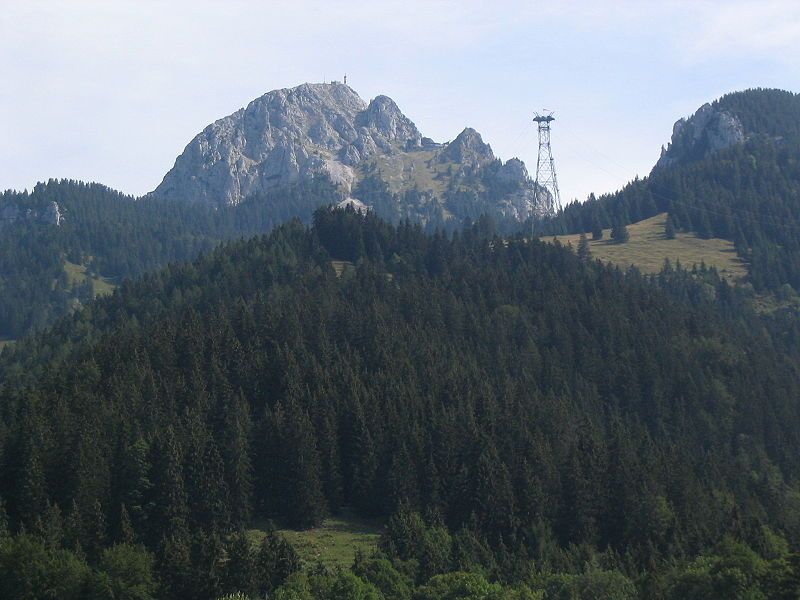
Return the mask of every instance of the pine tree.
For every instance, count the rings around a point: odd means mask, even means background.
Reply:
[[[359,410],[355,422],[352,442],[351,468],[352,470],[350,500],[362,513],[368,514],[376,512],[377,504],[374,497],[377,471],[377,459],[371,435]]]
[[[258,595],[258,570],[255,554],[252,549],[252,545],[245,531],[240,531],[232,535],[227,545],[227,555],[228,559],[225,565],[225,587],[228,592],[238,591],[250,596]]]
[[[293,526],[303,528],[319,525],[325,514],[325,502],[320,475],[320,465],[313,428],[307,413],[294,401],[288,405],[285,421],[282,425],[282,436],[286,469],[283,484],[283,493],[285,494],[287,518]]]
[[[668,215],[666,220],[665,227],[665,237],[668,239],[675,239],[676,235],[676,231],[674,221],[671,215]]]
[[[272,531],[268,531],[259,548],[256,559],[257,579],[259,583],[259,594],[265,596],[281,585],[293,573],[299,570],[301,565],[300,559],[293,547],[280,535]]]
[[[192,563],[191,550],[188,535],[185,530],[181,529],[165,533],[159,544],[158,562],[160,574],[159,578],[169,600],[181,600],[194,597],[192,582]]]
[[[125,504],[123,503],[120,508],[119,530],[117,533],[116,539],[120,542],[125,544],[132,545],[136,543],[136,536],[133,524],[131,520]]]
[[[38,517],[44,512],[48,501],[44,471],[37,451],[33,446],[32,440],[26,446],[26,456],[24,457],[18,485],[18,492],[17,505],[21,523],[27,527],[33,528]]]
[[[578,256],[582,262],[589,262],[591,259],[591,252],[589,244],[587,237],[585,233],[581,233],[577,252]]]
[[[88,557],[92,560],[96,560],[100,555],[107,543],[108,529],[105,513],[99,500],[95,500],[92,505],[88,518],[86,529],[88,534],[86,540],[86,549]]]
[[[417,506],[419,502],[419,492],[417,479],[416,468],[404,443],[401,443],[399,449],[392,453],[391,461],[389,467],[386,471],[386,481],[383,495],[386,512],[390,514],[402,503]]]
[[[41,519],[41,528],[40,535],[49,549],[56,549],[61,547],[64,541],[64,520],[60,510],[57,504],[48,502],[46,510]]]
[[[627,227],[622,219],[618,219],[612,228],[611,235],[611,239],[616,243],[626,243],[629,239],[629,233]]]
[[[228,484],[230,496],[231,516],[233,523],[239,526],[243,526],[249,522],[252,514],[252,504],[254,485],[253,467],[250,452],[251,421],[248,404],[241,393],[235,397],[234,403],[226,417],[224,456],[226,480]]]
[[[82,516],[75,500],[73,500],[70,511],[68,514],[64,530],[64,543],[66,547],[74,552],[79,556],[83,556],[84,540],[86,539],[86,535]]]
[[[182,466],[182,453],[173,429],[169,426],[153,446],[153,487],[154,491],[153,512],[148,529],[153,534],[169,539],[176,556],[184,551],[176,546],[182,546],[187,530],[188,505]]]
[[[603,229],[602,225],[598,219],[594,219],[592,223],[592,227],[591,231],[592,235],[592,240],[601,240],[603,237]]]
[[[1,495],[0,498],[0,544],[6,538],[10,535],[9,522],[8,515],[5,508],[5,503]]]

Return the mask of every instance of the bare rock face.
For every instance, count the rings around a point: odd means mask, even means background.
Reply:
[[[354,178],[353,167],[374,154],[388,154],[420,146],[421,135],[412,122],[402,114],[394,102],[385,96],[378,96],[368,106],[349,86],[339,83],[325,84],[304,84],[294,88],[272,91],[253,101],[245,108],[210,125],[192,140],[153,193],[165,198],[219,205],[234,205],[250,194],[293,183],[316,174],[325,174],[348,194]]]
[[[39,215],[39,219],[43,222],[50,225],[60,226],[64,217],[57,202],[51,201]]]
[[[381,94],[371,101],[367,109],[356,116],[356,126],[365,129],[383,150],[390,152],[399,145],[408,150],[416,149],[422,147],[422,137],[414,123],[403,114],[392,99]]]
[[[746,139],[745,131],[739,119],[728,111],[715,108],[709,104],[705,104],[689,119],[680,119],[674,125],[671,141],[666,149],[662,148],[661,156],[655,166],[655,170],[706,158],[714,153],[739,143],[743,143]]]
[[[451,161],[462,165],[479,166],[496,160],[489,144],[484,143],[479,133],[475,130],[469,127],[464,129],[461,133],[440,152],[439,156],[441,161]]]
[[[505,194],[486,209],[521,221],[533,214],[543,214],[537,208],[533,185],[523,163],[516,158],[498,166],[491,148],[474,129],[466,128],[450,144],[439,144],[423,136],[412,121],[403,114],[391,98],[381,95],[366,103],[349,86],[336,82],[328,84],[304,84],[294,88],[272,91],[251,102],[248,106],[208,126],[190,142],[161,183],[152,193],[162,198],[221,207],[237,204],[249,196],[323,175],[339,188],[342,198],[351,200],[356,183],[368,173],[379,172],[435,203],[447,203],[442,197],[448,178],[462,182],[471,175],[473,182],[485,171],[496,173]],[[441,211],[448,218],[462,218],[457,207],[447,207]],[[416,218],[414,209],[400,213]],[[419,211],[419,219],[425,220],[426,209]],[[479,192],[482,184],[475,184]]]

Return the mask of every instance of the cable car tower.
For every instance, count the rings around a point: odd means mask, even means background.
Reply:
[[[537,112],[532,120],[538,124],[538,152],[535,181],[535,205],[532,209],[542,216],[554,216],[561,207],[560,196],[550,141],[550,123],[555,120],[553,112],[545,109],[542,114]]]

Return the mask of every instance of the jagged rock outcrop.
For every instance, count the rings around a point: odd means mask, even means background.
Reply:
[[[524,162],[515,157],[505,162],[498,171],[497,180],[515,190],[508,194],[501,202],[503,207],[502,211],[520,221],[524,220],[532,213],[538,217],[547,216],[552,204],[551,193],[545,188],[540,188],[538,198],[536,192],[536,187],[529,175]]]
[[[465,129],[439,153],[439,161],[448,161],[457,163],[462,165],[479,166],[495,160],[495,157],[489,144],[484,143],[479,133],[475,130],[469,127]]]
[[[357,212],[364,214],[368,213],[370,211],[370,207],[359,200],[354,198],[347,198],[336,204],[336,207],[342,209],[351,208]]]
[[[421,147],[422,143],[422,137],[414,123],[403,114],[392,99],[381,94],[370,102],[367,109],[357,115],[355,122],[356,126],[364,128],[372,133],[372,139],[377,141],[383,151],[391,152],[398,145],[404,146],[407,151]]]
[[[717,108],[707,103],[688,119],[682,118],[674,124],[671,141],[666,149],[662,148],[661,155],[653,170],[665,168],[678,164],[683,164],[705,158],[716,152],[745,141],[747,136],[740,120],[731,112]]]
[[[211,124],[192,140],[152,194],[168,199],[218,206],[234,205],[251,195],[282,187],[320,175],[330,179],[340,190],[342,199],[351,199],[356,183],[368,173],[377,173],[404,189],[416,189],[422,197],[438,203],[449,182],[471,176],[496,161],[491,148],[474,129],[466,128],[450,144],[439,144],[423,136],[412,121],[404,115],[391,98],[381,95],[366,103],[349,86],[335,82],[328,84],[304,84],[294,88],[272,91],[253,101],[246,107]],[[499,176],[508,193],[490,208],[502,215],[523,221],[534,211],[535,196],[532,183],[522,161],[512,159],[500,167]],[[458,210],[441,209],[444,218],[459,218]],[[414,217],[413,210],[399,212]],[[358,198],[364,206],[369,200]]]

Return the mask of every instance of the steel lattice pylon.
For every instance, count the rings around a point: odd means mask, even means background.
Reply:
[[[540,216],[554,216],[561,207],[560,195],[557,180],[556,172],[550,142],[550,123],[555,120],[552,111],[542,114],[537,113],[533,120],[538,126],[538,138],[539,142],[535,181],[535,201],[534,211],[538,211]]]

